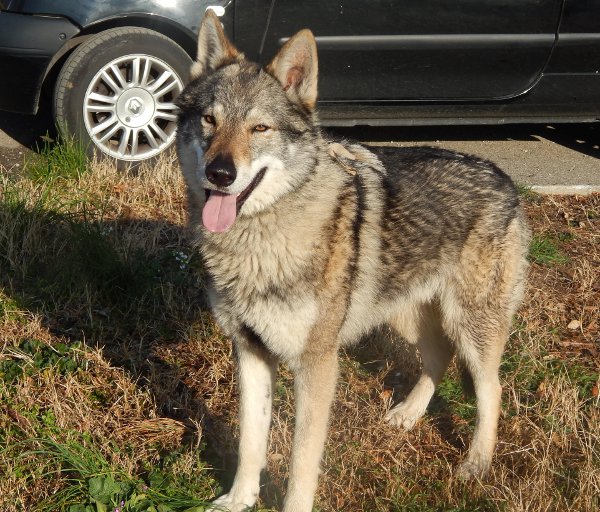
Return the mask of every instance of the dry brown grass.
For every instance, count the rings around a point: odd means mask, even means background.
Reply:
[[[0,510],[31,510],[69,482],[30,468],[48,463],[34,454],[22,455],[38,435],[50,435],[66,444],[78,432],[90,433],[83,443],[98,449],[112,466],[132,475],[142,475],[161,463],[164,454],[188,445],[198,450],[183,450],[172,467],[180,475],[196,475],[198,453],[214,467],[214,475],[226,487],[235,465],[237,395],[230,345],[205,309],[201,267],[185,238],[183,186],[177,171],[169,161],[133,176],[120,174],[107,164],[96,164],[92,172],[63,182],[33,181],[25,177],[4,178],[2,193],[19,188],[23,193],[26,223],[15,222],[15,210],[1,207],[0,254],[1,285],[0,361],[18,361],[30,370],[11,382],[0,374],[0,461]],[[452,474],[466,451],[473,427],[473,404],[463,398],[455,368],[444,382],[427,415],[411,433],[399,431],[381,421],[388,406],[408,391],[418,372],[418,359],[384,330],[373,335],[369,342],[343,355],[341,377],[334,408],[316,506],[321,511],[492,511],[594,511],[600,506],[600,423],[598,388],[600,357],[600,196],[563,198],[528,195],[525,206],[535,232],[566,257],[548,264],[533,263],[524,304],[517,316],[502,369],[504,392],[498,446],[492,473],[484,481],[462,484]],[[31,274],[36,264],[58,261],[40,256],[41,243],[46,252],[68,257],[68,219],[98,224],[107,241],[115,247],[118,263],[134,273],[134,288],[109,293],[84,272],[67,281],[50,279],[49,273]],[[261,496],[264,507],[278,508],[285,485],[293,425],[292,375],[282,367],[277,386],[267,475]],[[45,367],[16,347],[32,339],[49,346],[82,342],[69,356],[77,363],[77,371],[61,371],[58,362]],[[211,483],[199,498],[210,498],[216,487]],[[18,227],[28,236],[20,240],[10,233]],[[53,193],[40,205],[41,198],[48,189]],[[134,265],[142,254],[143,266]]]

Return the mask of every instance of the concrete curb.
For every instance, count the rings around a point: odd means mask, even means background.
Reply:
[[[549,195],[589,195],[593,193],[600,193],[600,185],[534,185],[529,188],[533,191],[540,194]]]

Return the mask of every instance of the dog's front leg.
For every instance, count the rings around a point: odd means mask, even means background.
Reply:
[[[269,354],[256,335],[250,331],[235,337],[235,344],[237,360],[240,395],[240,409],[239,413],[240,429],[240,437],[237,470],[231,490],[214,502],[215,507],[208,510],[228,510],[232,512],[240,512],[254,505],[258,497],[261,470],[266,466],[266,458],[268,435],[271,417],[272,396],[276,372],[277,360]]]
[[[337,348],[325,354],[305,356],[294,370],[296,409],[296,420],[288,490],[283,510],[285,512],[310,512],[312,508],[327,431],[330,408],[334,397],[338,371]]]

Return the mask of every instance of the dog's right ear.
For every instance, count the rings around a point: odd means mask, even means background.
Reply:
[[[243,54],[238,51],[228,39],[224,32],[219,19],[211,9],[207,9],[202,20],[199,32],[197,54],[196,60],[192,65],[190,72],[190,79],[195,79],[205,73],[216,69],[224,65],[234,61],[243,59]]]

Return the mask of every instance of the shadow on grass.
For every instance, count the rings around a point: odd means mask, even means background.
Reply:
[[[17,191],[4,189],[0,204],[0,286],[10,301],[20,309],[36,314],[50,333],[74,343],[84,342],[91,347],[103,347],[103,353],[112,365],[125,369],[135,381],[148,388],[154,396],[161,415],[178,420],[189,426],[189,442],[195,442],[193,424],[201,424],[204,446],[203,457],[209,465],[220,470],[215,475],[225,488],[230,483],[236,460],[234,435],[225,422],[214,416],[206,405],[207,396],[187,384],[185,369],[163,357],[164,348],[180,343],[182,331],[201,320],[208,310],[199,260],[187,241],[181,227],[164,221],[140,220],[106,221],[92,213],[73,214],[53,205],[44,196],[33,202]],[[154,243],[139,244],[146,234],[152,234]]]
[[[384,388],[391,391],[391,408],[405,399],[418,381],[421,371],[420,357],[416,348],[392,333],[391,328],[381,328],[370,334],[356,346],[346,352],[356,364],[358,373],[382,376]],[[449,369],[438,387],[427,408],[426,416],[445,441],[458,450],[465,451],[468,445],[468,440],[472,435],[474,415],[475,414],[473,391],[469,389],[469,383],[465,381],[467,375],[456,375]]]
[[[202,370],[211,362],[181,341],[182,333],[192,325],[197,337],[208,336],[213,344],[227,342],[201,330],[208,313],[202,266],[181,228],[164,220],[134,219],[106,220],[95,210],[65,208],[42,194],[35,202],[16,190],[5,190],[0,205],[0,284],[8,296],[22,309],[37,314],[51,333],[75,343],[84,342],[93,347],[100,346],[111,364],[127,370],[135,381],[148,388],[156,400],[160,415],[178,420],[190,426],[191,436],[194,424],[201,424],[206,447],[202,457],[216,470],[215,477],[224,489],[229,487],[236,464],[237,442],[232,431],[207,403],[211,396],[203,387],[188,384],[202,378]],[[394,403],[404,399],[418,378],[420,366],[415,349],[381,331],[348,352],[360,372],[379,375],[390,361],[394,365],[384,379],[384,387],[395,390]],[[442,400],[435,411],[434,423],[446,440],[455,447],[464,449],[464,443],[447,401]],[[263,494],[268,505],[281,504],[281,487],[263,474]],[[196,371],[193,380],[187,373]]]

